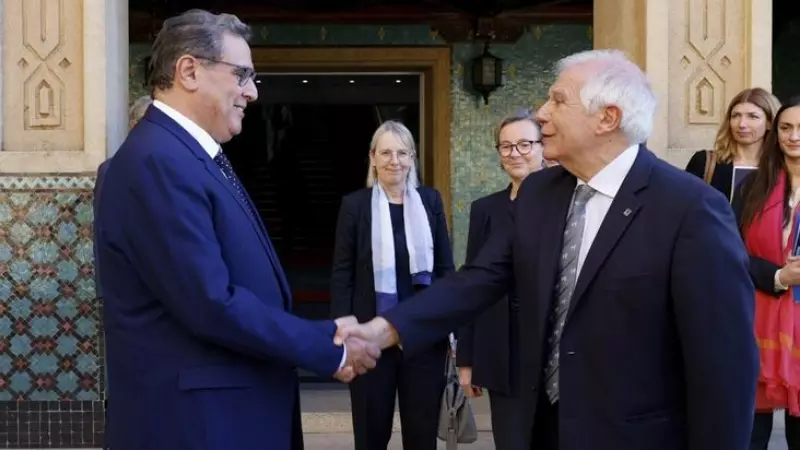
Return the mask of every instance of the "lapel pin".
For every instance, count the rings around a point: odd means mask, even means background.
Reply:
[[[623,215],[627,217],[628,216],[632,213],[632,210],[630,208],[626,208],[623,212]]]

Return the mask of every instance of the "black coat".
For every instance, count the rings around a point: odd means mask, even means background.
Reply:
[[[518,336],[511,336],[512,320],[517,321],[517,312],[512,310],[508,295],[488,309],[473,322],[458,331],[457,363],[458,367],[471,367],[473,384],[501,394],[508,395],[512,393],[510,379],[511,357],[519,357],[512,354],[512,340]],[[472,263],[493,232],[501,232],[513,226],[509,212],[511,206],[510,187],[503,190],[475,200],[471,206],[466,256],[466,264]]]
[[[353,314],[362,322],[372,319],[376,314],[376,304],[373,271],[371,240],[371,188],[364,188],[347,195],[343,198],[338,217],[331,278],[331,317],[336,318]],[[434,250],[434,280],[454,270],[453,259],[442,200],[439,192],[431,188],[420,186],[418,192],[426,210],[431,228]]]

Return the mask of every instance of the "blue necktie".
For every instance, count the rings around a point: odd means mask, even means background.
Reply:
[[[221,149],[220,149],[214,159],[215,163],[219,166],[224,175],[233,186],[237,193],[241,202],[246,205],[251,217],[258,222],[259,216],[251,202],[249,200],[241,183],[238,179],[230,162]]]

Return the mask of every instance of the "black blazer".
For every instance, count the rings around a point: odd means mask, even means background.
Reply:
[[[368,321],[376,316],[376,304],[374,284],[371,241],[371,188],[364,188],[343,197],[338,217],[331,277],[331,317],[336,318],[349,315],[355,315],[359,321]],[[434,248],[434,279],[439,278],[454,270],[454,266],[444,210],[441,196],[435,189],[419,186],[418,192],[426,210],[431,228]]]
[[[749,269],[752,280],[757,289],[774,297],[779,297],[784,291],[775,291],[775,273],[782,267],[774,263],[765,259],[750,255],[750,264]],[[751,172],[738,186],[734,193],[732,201],[732,205],[740,231],[742,227],[741,222],[745,199],[752,186],[755,174]]]
[[[507,295],[502,300],[488,309],[470,324],[459,329],[456,362],[459,367],[472,367],[472,383],[507,396],[511,393],[510,373],[511,367],[511,319],[516,320],[516,312],[512,312]],[[510,204],[510,187],[476,200],[471,205],[466,256],[466,264],[473,262],[493,231],[498,232],[513,226],[509,213]]]
[[[731,198],[731,187],[733,175],[733,166],[732,162],[722,163],[717,161],[710,183],[710,185],[722,193],[730,200]],[[706,167],[706,151],[702,150],[695,153],[691,158],[686,167],[686,171],[693,174],[702,179],[704,178]]]
[[[748,259],[728,200],[695,177],[666,163],[642,147],[615,197],[581,269],[560,342],[559,442],[561,450],[610,449],[645,450],[748,450],[751,433],[758,371],[758,353],[753,333],[755,291],[748,272]],[[543,379],[551,309],[566,218],[577,179],[562,167],[552,167],[527,176],[512,207],[514,224],[506,233],[493,233],[474,262],[382,315],[396,330],[406,355],[411,357],[452,330],[470,322],[505,294],[513,277],[519,298],[521,378],[520,397],[522,429],[532,429]]]

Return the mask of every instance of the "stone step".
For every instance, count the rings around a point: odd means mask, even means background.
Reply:
[[[300,390],[303,431],[308,434],[333,433],[352,433],[352,421],[349,392],[346,386],[333,383],[301,383],[301,392]],[[485,395],[479,398],[471,400],[471,403],[477,426],[479,431],[491,432],[491,426],[488,397]],[[399,414],[396,409],[393,428],[395,432],[400,430],[400,423]]]

